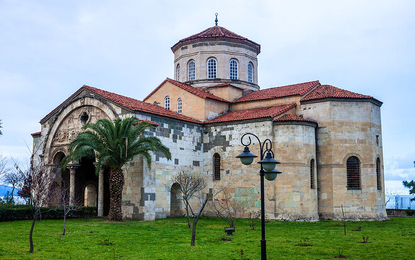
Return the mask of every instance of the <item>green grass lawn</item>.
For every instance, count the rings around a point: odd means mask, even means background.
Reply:
[[[260,223],[257,224],[257,230],[251,230],[249,226],[249,220],[238,220],[235,233],[230,241],[221,241],[226,224],[222,219],[202,217],[198,224],[195,248],[190,246],[191,232],[187,227],[186,218],[177,218],[165,219],[147,222],[131,221],[125,221],[121,223],[110,223],[101,219],[70,219],[67,223],[67,234],[62,237],[63,220],[46,220],[36,223],[34,234],[34,254],[28,253],[29,247],[29,233],[31,221],[0,222],[0,259],[163,259],[241,259],[241,249],[244,253],[243,259],[260,259],[260,240],[261,236]],[[339,221],[301,222],[289,222],[273,221],[266,223],[267,253],[269,259],[330,259],[339,254],[339,249],[343,250],[343,254],[350,259],[414,259],[415,239],[415,218],[391,218],[391,221],[379,222],[347,222],[347,236],[344,235],[343,222]],[[369,237],[368,243],[358,243],[363,241],[362,236]],[[302,243],[312,244],[312,246],[295,246]],[[360,227],[361,231],[353,231]]]

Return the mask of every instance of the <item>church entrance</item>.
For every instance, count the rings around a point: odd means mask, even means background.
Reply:
[[[181,193],[180,186],[178,183],[174,183],[171,188],[170,201],[171,199],[170,208],[170,216],[174,217],[175,216],[181,216],[182,212],[182,198]]]

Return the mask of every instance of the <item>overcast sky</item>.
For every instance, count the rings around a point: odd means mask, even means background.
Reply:
[[[0,139],[0,154],[24,161],[28,156],[26,145],[31,146],[31,134],[40,130],[39,120],[84,84],[142,100],[167,77],[173,78],[173,55],[170,49],[177,41],[214,25],[215,13],[219,13],[219,25],[261,44],[261,53],[258,57],[259,63],[259,84],[262,89],[272,87],[314,80],[359,93],[371,95],[384,102],[382,109],[382,125],[386,187],[387,191],[408,194],[408,190],[401,185],[402,180],[415,179],[415,135],[414,95],[415,68],[415,0],[326,0],[293,0],[187,1],[176,0],[116,1],[97,0],[67,1],[0,0],[0,119],[4,122]]]

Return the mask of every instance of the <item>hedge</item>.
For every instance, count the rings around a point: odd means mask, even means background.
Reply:
[[[32,211],[29,206],[0,206],[0,222],[3,221],[25,220],[29,220],[33,219]],[[97,207],[83,207],[76,211],[72,211],[68,213],[67,218],[76,218],[93,217],[97,217]],[[63,219],[63,207],[59,208],[41,208],[41,219]]]

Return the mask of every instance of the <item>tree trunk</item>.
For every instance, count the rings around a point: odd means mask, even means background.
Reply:
[[[64,227],[62,235],[65,235],[66,229],[66,218],[67,214],[66,207],[64,207]]]
[[[208,201],[208,197],[206,194],[206,199],[204,201],[200,210],[197,214],[193,216],[192,236],[191,242],[191,246],[195,246],[196,228],[197,223]]]
[[[33,242],[33,232],[35,224],[36,218],[36,213],[37,215],[36,211],[33,216],[33,219],[30,231],[29,239],[30,241],[30,248],[29,253],[33,253],[34,249]]]
[[[191,246],[195,246],[196,229],[196,226],[198,221],[198,217],[194,216],[193,219],[192,234],[191,242]]]
[[[186,208],[185,206],[186,210],[186,214],[188,223],[188,228],[191,229],[191,226],[189,212],[189,206],[187,201],[185,202]]]
[[[109,182],[110,194],[110,208],[108,216],[108,220],[111,221],[122,221],[122,211],[121,206],[122,198],[122,194],[124,182],[124,177],[122,169],[111,169],[110,172]]]

